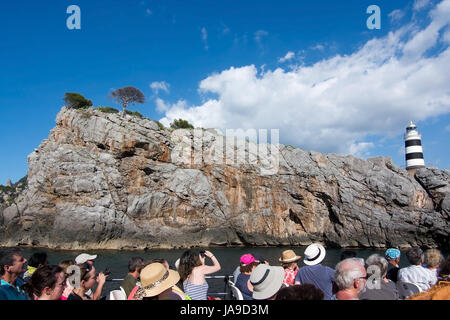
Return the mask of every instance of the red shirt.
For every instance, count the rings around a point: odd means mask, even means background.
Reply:
[[[299,269],[297,266],[294,270],[287,268],[286,267],[283,282],[284,284],[289,285],[294,285],[295,283],[295,278]]]

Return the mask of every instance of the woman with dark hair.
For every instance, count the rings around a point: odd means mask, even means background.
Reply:
[[[253,300],[252,296],[253,292],[253,287],[250,281],[250,277],[252,272],[256,267],[259,263],[252,254],[243,254],[240,259],[240,273],[237,277],[235,281],[235,285],[241,292],[243,296],[244,300]]]
[[[60,300],[66,284],[65,279],[64,271],[60,266],[54,265],[45,265],[35,270],[28,283],[23,286],[23,289],[26,290],[31,300]]]
[[[86,294],[88,290],[93,288],[96,283],[97,276],[95,272],[95,267],[88,263],[84,263],[77,266],[80,272],[79,275],[79,284],[74,285],[79,285],[78,287],[74,286],[72,293],[68,296],[67,300],[92,300],[92,297]],[[107,278],[102,274],[98,275],[104,277],[101,280],[104,282]],[[76,271],[74,275],[77,275]]]
[[[180,262],[178,270],[183,283],[184,292],[192,298],[192,300],[207,300],[208,284],[205,279],[205,275],[211,274],[219,271],[221,267],[218,261],[210,251],[206,251],[186,250],[180,258]],[[205,265],[206,256],[213,261],[213,266]]]

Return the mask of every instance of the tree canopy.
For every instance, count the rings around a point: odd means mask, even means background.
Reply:
[[[87,99],[82,95],[78,93],[74,93],[66,92],[63,100],[68,108],[72,108],[77,109],[87,108],[93,105],[92,101],[88,99]]]
[[[189,123],[188,121],[181,119],[175,119],[170,125],[171,128],[174,129],[194,129],[194,126]]]
[[[130,86],[127,87],[121,88],[120,88],[112,92],[111,95],[112,99],[114,100],[118,103],[122,105],[123,109],[123,113],[125,114],[125,109],[126,109],[128,105],[132,105],[138,103],[144,103],[145,101],[145,97],[143,93],[138,89],[134,87]]]

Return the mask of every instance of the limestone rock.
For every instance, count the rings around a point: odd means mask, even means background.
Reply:
[[[380,157],[364,160],[349,156],[311,152],[284,146],[257,145],[251,141],[234,143],[212,130],[180,130],[173,132],[161,130],[154,121],[116,114],[106,114],[94,109],[76,110],[64,108],[57,114],[56,125],[48,137],[28,158],[29,167],[27,188],[23,189],[13,205],[0,204],[0,245],[26,244],[68,249],[109,248],[181,248],[193,246],[229,245],[304,245],[318,241],[330,246],[347,247],[423,246],[449,248],[450,216],[449,171],[434,169],[420,169],[413,178],[404,170],[395,166],[389,158]]]

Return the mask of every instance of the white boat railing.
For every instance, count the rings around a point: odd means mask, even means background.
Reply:
[[[225,289],[224,287],[225,292],[210,292],[209,294],[213,296],[226,296],[230,294],[230,293],[225,291],[227,291],[228,284],[228,280],[233,279],[233,275],[225,276],[227,275],[221,275],[213,276],[215,275],[211,275],[209,276],[205,276],[205,279],[213,279],[211,280],[223,279],[225,283]],[[116,278],[108,279],[107,277],[106,281],[113,282],[120,282],[124,280],[123,278]]]

